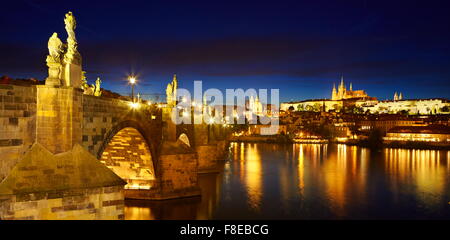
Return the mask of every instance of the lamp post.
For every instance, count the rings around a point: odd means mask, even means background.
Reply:
[[[136,78],[134,77],[129,77],[129,81],[131,85],[132,91],[131,96],[132,94],[131,98],[132,96],[132,100],[133,104],[135,102],[134,99],[134,87],[136,82]]]

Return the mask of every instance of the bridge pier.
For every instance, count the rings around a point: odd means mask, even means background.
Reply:
[[[223,139],[226,136],[223,134],[219,134],[221,137],[216,136],[214,129],[214,125],[203,124],[194,125],[195,131],[196,150],[198,157],[198,165],[199,173],[205,173],[220,172],[220,162],[226,159],[226,150],[228,145],[227,141]]]
[[[156,179],[150,189],[125,189],[125,198],[132,199],[137,199],[160,200],[198,196],[202,194],[198,185],[198,172],[197,157],[195,151],[181,141],[172,142],[171,140],[166,142],[163,142],[161,151],[156,166]]]

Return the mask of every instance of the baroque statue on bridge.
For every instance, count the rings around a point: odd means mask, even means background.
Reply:
[[[89,85],[87,81],[86,74],[86,73],[84,70],[82,73],[82,82],[81,89],[83,90],[83,94],[87,95],[100,96],[102,95],[101,86],[101,79],[98,77],[94,84]]]
[[[58,86],[67,86],[79,88],[85,90],[89,87],[84,76],[83,75],[81,63],[81,56],[77,49],[77,41],[75,35],[76,21],[71,11],[69,12],[64,17],[65,28],[68,34],[67,43],[63,43],[59,38],[57,33],[55,33],[49,38],[48,45],[49,54],[46,59],[48,70],[48,76],[46,80],[46,85],[55,87]]]
[[[67,63],[73,63],[79,65],[81,64],[81,57],[77,49],[77,41],[75,36],[76,22],[75,18],[72,13],[73,12],[68,12],[65,16],[64,22],[65,24],[65,28],[68,35],[67,42],[67,51],[64,57],[64,61]]]
[[[63,53],[63,45],[62,41],[58,38],[58,34],[57,33],[53,33],[53,35],[49,38],[48,45],[49,54],[47,58],[47,62],[61,63],[61,57]]]
[[[92,86],[94,89],[94,96],[101,96],[102,93],[101,88],[100,86],[102,81],[101,81],[99,77],[98,77],[95,83],[95,87],[94,85]]]
[[[176,104],[177,89],[178,85],[176,75],[175,73],[172,82],[167,85],[166,92],[166,97],[167,105],[170,106],[175,106]]]
[[[82,79],[81,88],[82,89],[86,91],[89,87],[88,82],[87,84],[86,72],[84,71],[82,71],[82,74],[81,81]]]
[[[76,21],[72,13],[73,12],[68,12],[65,16],[64,22],[65,24],[65,28],[68,34],[68,38],[76,41],[75,34],[74,29],[75,31],[76,25]]]
[[[47,64],[48,68],[48,77],[46,80],[46,85],[56,86],[60,86],[61,84],[61,77],[63,68],[62,61],[62,56],[64,52],[64,45],[60,39],[59,40],[58,35],[57,33],[53,33],[51,37],[49,38],[48,45],[49,54],[46,59]]]

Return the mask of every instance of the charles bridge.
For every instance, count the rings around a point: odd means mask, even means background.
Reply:
[[[12,84],[0,84],[0,219],[124,219],[124,199],[160,200],[201,195],[197,180],[199,173],[217,171],[217,164],[225,155],[227,130],[220,124],[175,125],[170,118],[175,102],[168,97],[168,104],[160,108],[157,104],[136,104],[130,101],[87,94],[83,86],[81,55],[78,53],[75,32],[76,22],[70,11],[64,19],[68,36],[67,44],[62,44],[55,32],[49,40],[49,53],[47,60],[49,75],[44,85],[21,86]]]

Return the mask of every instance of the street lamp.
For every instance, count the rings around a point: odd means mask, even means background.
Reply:
[[[136,78],[132,76],[130,77],[129,78],[129,83],[131,84],[132,90],[132,95],[131,93],[132,97],[132,101],[134,104],[134,87],[136,82]]]

